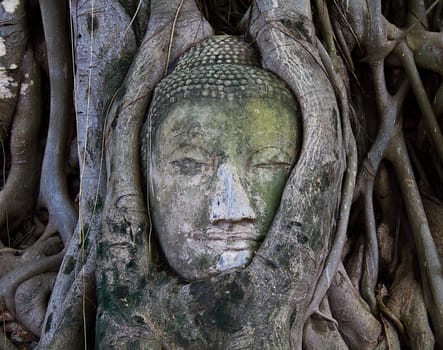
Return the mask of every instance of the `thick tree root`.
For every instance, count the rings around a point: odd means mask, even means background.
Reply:
[[[350,349],[374,349],[379,343],[382,333],[382,329],[380,324],[370,312],[368,305],[364,302],[359,293],[354,287],[348,277],[343,265],[340,265],[332,284],[328,293],[330,305],[333,317],[337,320],[340,332]]]
[[[68,28],[66,21],[66,1],[60,1],[40,0],[40,5],[47,49],[51,95],[50,100],[50,120],[42,168],[40,190],[41,200],[45,205],[61,236],[66,246],[74,231],[78,216],[77,211],[67,189],[66,162],[73,128],[72,83],[73,79],[72,75],[71,50],[69,45]]]
[[[329,306],[328,299],[326,296],[323,300],[319,307],[319,311],[330,319],[326,319],[315,314],[310,317],[304,326],[303,337],[303,349],[309,350],[324,349],[329,349],[344,350],[349,349],[339,332],[337,323],[331,322],[332,316]]]
[[[316,49],[320,51],[322,63],[318,65],[327,78],[321,87],[332,85],[339,103],[343,135],[335,135],[343,141],[348,163],[341,192],[341,203],[337,224],[335,242],[324,242],[327,251],[314,256],[302,255],[303,264],[318,263],[317,270],[307,269],[302,271],[318,281],[314,295],[297,291],[290,295],[277,295],[289,305],[297,305],[301,319],[307,301],[306,315],[315,314],[304,323],[304,348],[331,348],[331,342],[339,349],[400,349],[397,333],[407,335],[402,341],[413,348],[433,349],[434,341],[443,345],[442,316],[443,209],[438,200],[424,200],[425,216],[416,184],[402,135],[395,134],[408,84],[393,84],[396,95],[388,93],[390,62],[403,66],[425,119],[432,144],[442,160],[442,136],[435,118],[443,113],[443,84],[437,92],[432,107],[428,87],[422,82],[417,66],[443,75],[442,55],[443,41],[441,33],[427,32],[428,24],[423,0],[408,0],[407,29],[402,31],[382,17],[381,1],[316,0],[322,38],[325,49],[315,43],[310,1],[255,0],[249,14],[254,19],[251,32],[262,52],[264,65],[285,79],[300,99],[307,129],[314,130],[316,121],[310,107],[323,107],[332,94],[312,99],[317,92],[315,84],[304,92],[293,80],[294,67],[315,66],[319,62]],[[51,220],[60,231],[65,243],[76,233],[69,246],[45,322],[46,333],[40,349],[72,347],[84,348],[88,342],[87,330],[96,312],[85,299],[94,299],[95,242],[99,240],[98,273],[98,346],[103,348],[118,344],[160,347],[161,331],[149,319],[153,310],[176,315],[187,307],[186,290],[203,285],[184,286],[171,279],[169,293],[153,301],[146,292],[140,300],[127,297],[146,289],[146,277],[150,267],[150,247],[146,233],[150,225],[140,187],[138,163],[138,132],[153,89],[165,71],[165,67],[153,65],[153,61],[170,62],[190,45],[209,34],[209,26],[196,14],[193,1],[152,1],[152,14],[148,31],[128,77],[111,104],[106,131],[108,184],[103,229],[100,209],[105,190],[102,180],[102,113],[106,95],[112,96],[116,90],[101,78],[107,74],[108,62],[121,54],[104,48],[109,45],[99,31],[103,23],[98,13],[104,12],[119,2],[95,0],[102,7],[89,10],[74,18],[74,25],[89,29],[74,29],[76,41],[90,36],[90,41],[76,52],[79,88],[77,98],[82,101],[77,112],[81,171],[80,218],[76,230],[77,213],[66,188],[65,157],[67,151],[70,108],[65,101],[71,101],[69,76],[58,76],[62,71],[61,64],[71,53],[50,34],[55,33],[67,43],[64,10],[67,1],[40,0],[50,60],[51,98],[51,119],[43,169],[41,198],[48,206]],[[366,223],[366,235],[352,234],[348,247],[355,250],[347,261],[347,272],[341,264],[343,250],[357,163],[357,152],[349,125],[349,114],[345,83],[337,74],[347,75],[340,63],[342,55],[354,75],[353,54],[364,53],[372,70],[378,115],[377,136],[371,140],[372,146],[360,167],[355,198],[361,196]],[[15,305],[27,286],[38,279],[39,268],[53,270],[57,264],[48,263],[50,259],[60,259],[54,238],[44,240],[55,231],[48,225],[46,232],[34,246],[24,251],[8,248],[0,242],[0,294],[20,319],[25,313]],[[20,66],[26,39],[22,38],[16,43],[6,42],[7,56],[0,57],[0,89],[8,88],[8,97],[0,96],[0,147],[5,148],[4,141],[12,123],[19,123],[20,101],[15,121],[11,121],[22,79],[15,65]],[[25,172],[17,177],[12,165],[7,183],[0,195],[0,227],[14,228],[32,210],[34,193],[26,195],[17,190]],[[381,163],[386,156],[394,165],[415,240],[421,279],[412,273],[415,250],[405,246],[399,234],[400,197],[388,191],[394,187]],[[12,17],[3,12],[5,0],[0,6],[1,29],[22,12],[23,18],[9,27],[24,33],[24,1],[19,1],[18,11]],[[258,266],[267,269],[275,260],[259,251],[256,265],[245,270],[243,277]],[[118,9],[111,17],[123,22],[128,42],[135,40],[128,20]],[[388,287],[393,277],[390,294],[375,299],[375,286],[382,280]],[[292,348],[301,347],[301,323],[296,319],[294,323]],[[323,172],[315,175],[320,179],[338,169],[326,164]],[[291,177],[289,187],[316,186],[315,182],[301,184]],[[80,13],[90,1],[72,0]],[[159,280],[159,286],[150,286],[152,295],[165,286],[165,280]],[[376,120],[375,116],[357,106],[363,118]],[[0,332],[0,347],[13,348]],[[167,303],[171,295],[177,296],[166,307],[155,309],[157,303]],[[434,24],[441,22],[441,9],[433,13]],[[270,286],[262,286],[270,299],[276,297]],[[246,335],[240,334],[231,344],[240,346]],[[294,52],[301,53],[304,61],[294,63]],[[329,248],[330,254],[324,265],[313,257],[326,257]],[[441,164],[436,162],[436,174],[442,178]],[[301,76],[296,79],[318,82],[316,78]],[[298,218],[298,213],[283,213],[290,219]],[[136,267],[129,268],[122,261],[135,263]],[[119,306],[116,313],[105,305]],[[401,68],[395,68],[397,76],[403,77]],[[209,286],[229,286],[216,281]],[[333,7],[335,17],[330,19],[328,13]],[[336,51],[334,38],[340,43],[340,50]],[[403,254],[398,266],[397,250]],[[70,307],[82,312],[69,314]],[[326,300],[322,298],[332,281]],[[30,328],[41,322],[30,320]],[[10,56],[10,51],[18,52],[17,57]],[[12,131],[11,146],[16,145]],[[328,319],[337,319],[338,327]],[[93,73],[92,69],[99,66],[101,70]],[[162,319],[165,324],[176,320]],[[275,239],[276,229],[269,235]],[[315,311],[327,317],[321,319]],[[40,253],[44,258],[35,260]]]
[[[51,237],[46,240],[39,240],[29,247],[23,250],[7,248],[0,250],[0,265],[2,268],[0,271],[0,277],[4,276],[8,273],[14,270],[22,267],[28,264],[32,264],[37,259],[42,256],[50,256],[59,253],[63,247],[59,237]]]
[[[102,214],[105,195],[106,171],[104,161],[104,126],[107,102],[116,92],[122,82],[136,50],[136,39],[130,24],[130,19],[118,2],[110,0],[74,0],[69,2],[73,24],[74,54],[76,58],[75,93],[75,108],[77,124],[77,142],[78,162],[80,167],[79,216],[77,227],[71,240],[61,267],[62,273],[58,279],[51,296],[45,321],[45,328],[40,343],[42,349],[72,347],[84,348],[93,337],[94,329],[89,325],[95,322],[95,309],[91,304],[95,299],[95,266],[96,242],[102,229]],[[79,310],[78,313],[66,315],[70,310]],[[143,3],[149,7],[149,1]]]
[[[8,135],[19,95],[21,79],[23,75],[20,68],[27,42],[28,36],[24,1],[19,1],[15,7],[12,12],[8,11],[6,7],[0,5],[0,28],[1,32],[0,43],[1,48],[0,53],[0,147],[6,148]]]
[[[32,332],[35,336],[40,336],[47,305],[47,302],[53,286],[56,276],[56,272],[52,272],[48,273],[44,273],[28,279],[19,286],[15,294],[15,299],[16,319],[28,330]]]
[[[441,264],[443,265],[443,205],[439,199],[429,194],[425,193],[423,195],[423,203],[424,207],[431,231],[432,236],[435,242],[439,255]]]
[[[438,343],[443,343],[443,271],[436,245],[432,237],[428,222],[426,217],[421,198],[412,170],[405,143],[402,130],[400,128],[395,135],[389,147],[388,158],[393,164],[397,175],[412,233],[417,251],[418,263],[420,267],[420,272],[425,301],[428,312],[432,319],[434,330],[434,335]]]
[[[396,270],[394,280],[390,289],[390,296],[386,306],[390,309],[395,316],[402,322],[407,338],[408,344],[411,349],[434,349],[434,337],[430,326],[422,292],[421,287],[414,276],[414,265],[417,264],[413,261],[414,253],[410,242],[408,242],[401,247],[401,262]]]
[[[18,286],[28,279],[42,273],[51,272],[57,272],[63,257],[64,251],[62,251],[57,254],[48,256],[44,254],[39,255],[36,259],[34,258],[32,264],[27,264],[21,265],[5,274],[0,279],[0,297],[3,299],[7,309],[13,314],[15,314],[15,293]],[[23,259],[27,259],[25,253]]]
[[[41,112],[41,98],[40,93],[41,89],[39,72],[35,62],[32,50],[29,49],[25,55],[22,64],[22,68],[24,76],[20,90],[20,96],[13,124],[10,144],[11,156],[11,166],[6,184],[0,192],[0,227],[2,231],[7,233],[7,226],[11,226],[16,225],[26,218],[32,217],[32,211],[35,204],[39,178],[41,154],[39,140]],[[7,236],[3,233],[0,237],[4,239],[9,246],[14,238]]]
[[[381,211],[381,218],[377,228],[377,238],[379,245],[380,269],[391,276],[397,264],[398,256],[397,257],[400,220],[401,207],[397,204],[400,200],[398,190],[391,179],[388,169],[382,164],[378,173],[375,184],[375,197]]]
[[[327,258],[324,269],[319,279],[313,296],[305,316],[307,318],[317,309],[320,302],[325,295],[332,281],[331,276],[335,275],[341,260],[346,239],[346,235],[354,190],[355,186],[357,171],[357,153],[355,140],[350,123],[350,118],[349,103],[347,93],[347,89],[343,81],[336,73],[332,62],[328,55],[323,48],[320,42],[318,42],[319,53],[323,63],[329,76],[339,103],[341,111],[341,119],[343,131],[343,140],[345,145],[347,166],[344,176],[340,205],[337,221],[337,225],[335,237]]]
[[[138,293],[137,285],[151,266],[147,232],[150,227],[144,197],[141,188],[139,158],[139,134],[135,130],[140,130],[154,87],[162,77],[166,67],[152,62],[172,62],[191,45],[212,34],[212,30],[199,12],[193,0],[163,2],[159,0],[152,0],[150,18],[147,31],[127,76],[108,112],[106,137],[108,142],[107,165],[108,175],[107,194],[105,203],[103,232],[97,250],[107,252],[97,257],[97,282],[101,289],[98,295],[99,313],[97,324],[99,329],[106,327],[113,334],[96,340],[99,348],[106,348],[120,344],[122,337],[129,343],[129,337],[140,338],[140,344],[151,344],[152,333],[148,328],[132,327],[122,320],[138,316],[138,309],[145,306],[131,303],[122,304],[115,290],[118,284],[115,277],[122,281],[127,281],[128,293]],[[123,264],[115,265],[114,261],[119,261],[123,258],[137,261],[137,270]],[[104,305],[102,300],[108,300],[120,306],[114,311]]]

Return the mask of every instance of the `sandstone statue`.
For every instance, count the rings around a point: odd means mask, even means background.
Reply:
[[[311,0],[4,0],[0,2],[0,318],[0,348],[75,349],[433,349],[443,345],[443,185],[443,137],[440,129],[443,110],[442,66],[442,2],[437,0],[338,1]]]

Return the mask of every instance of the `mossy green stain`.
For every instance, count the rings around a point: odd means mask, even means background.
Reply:
[[[308,31],[307,30],[305,21],[301,18],[297,20],[285,19],[280,20],[280,23],[284,25],[285,27],[295,31],[295,32],[300,34],[304,39],[309,40],[310,40]]]
[[[50,313],[47,318],[47,320],[45,326],[45,333],[48,333],[51,328],[53,314],[51,313]]]
[[[148,279],[145,277],[143,276],[139,278],[137,282],[137,289],[140,291],[144,290],[146,287],[148,283]]]
[[[122,85],[124,79],[128,71],[133,59],[133,55],[124,54],[120,58],[113,61],[109,64],[107,68],[105,73],[104,86],[104,91],[105,89],[107,99],[110,99],[115,93]]]
[[[186,318],[183,314],[179,313],[174,313],[173,315],[173,319],[174,321],[170,324],[169,331],[175,338],[175,342],[181,346],[185,347],[186,349],[190,344],[190,342],[186,335],[183,334],[183,330],[185,330],[187,325],[185,317]]]
[[[277,259],[280,266],[278,267],[283,268],[289,268],[292,260],[292,254],[289,250],[288,247],[283,247],[279,252]]]
[[[81,232],[81,242],[80,240],[81,247],[87,251],[89,246],[89,239],[90,227],[87,223],[83,225]]]
[[[101,196],[96,196],[95,198],[88,200],[86,204],[88,211],[90,211],[92,213],[97,213],[97,212],[102,210],[103,206],[103,201]],[[101,148],[101,139],[99,139],[99,143],[96,148],[99,149]]]
[[[118,285],[120,282],[120,278],[121,272],[117,267],[113,267],[115,268],[112,270],[113,285]]]
[[[121,286],[116,286],[114,289],[114,295],[118,298],[123,299],[128,297],[129,295],[129,288],[128,286],[120,285]]]
[[[106,310],[106,311],[110,310],[115,303],[112,302],[110,295],[110,287],[108,284],[108,279],[105,273],[102,273],[101,276],[99,285],[97,287],[97,298],[98,304],[102,310]]]
[[[133,339],[129,341],[128,342],[125,347],[125,348],[129,350],[130,349],[140,349],[141,347],[140,341],[138,340],[133,340]]]
[[[116,328],[115,323],[109,321],[110,317],[109,318],[108,312],[99,314],[97,321],[97,324],[95,338],[95,349],[108,349],[109,347],[108,339],[110,334],[114,334],[118,331]]]
[[[215,301],[215,306],[213,310],[215,323],[218,328],[223,331],[227,333],[232,333],[236,331],[241,328],[241,324],[240,324],[238,319],[240,315],[238,313],[238,307],[243,299],[245,294],[241,286],[234,282],[227,285],[227,290],[221,293]]]
[[[130,226],[125,222],[108,221],[108,226],[112,234],[119,234],[125,236],[127,235],[129,230],[130,230]]]
[[[232,333],[236,330],[240,328],[235,322],[235,319],[232,317],[231,312],[228,312],[228,304],[226,306],[227,300],[221,299],[216,302],[215,311],[215,322],[217,327],[223,331],[228,333]]]
[[[210,255],[206,254],[204,254],[204,255],[200,257],[200,261],[199,263],[202,268],[208,268],[214,265],[214,262]],[[206,221],[206,216],[205,219]]]
[[[65,274],[69,274],[74,270],[75,266],[75,260],[72,255],[68,255],[66,258],[64,267],[63,272]]]
[[[107,243],[102,241],[102,242],[99,241],[97,245],[97,251],[96,249],[97,254],[97,258],[100,259],[106,256],[107,252],[108,252],[109,246]]]
[[[190,343],[188,339],[179,332],[175,332],[174,334],[178,344],[185,347],[189,346]]]
[[[258,174],[255,178],[257,182],[250,185],[250,189],[254,189],[257,191],[251,191],[251,196],[255,205],[259,205],[260,201],[256,200],[260,197],[262,203],[266,203],[269,212],[275,213],[280,203],[282,192],[290,172],[296,161],[300,146],[302,129],[297,106],[282,106],[281,101],[266,99],[262,101],[252,99],[246,103],[244,107],[253,118],[248,119],[251,130],[273,130],[275,131],[266,133],[267,138],[262,138],[260,133],[253,134],[253,140],[245,139],[238,143],[240,147],[251,142],[256,145],[262,145],[264,148],[271,144],[276,146],[280,144],[280,140],[284,140],[289,137],[292,141],[289,148],[283,149],[289,144],[281,143],[281,151],[287,154],[282,157],[278,157],[279,160],[287,159],[291,165],[289,168],[276,169],[272,171],[272,178],[264,182],[262,177],[258,175],[263,171],[268,171],[256,166],[257,161],[260,162],[260,155],[257,160],[252,157],[249,164],[250,171]],[[262,224],[266,227],[269,227],[273,217],[272,215],[267,215],[268,220]]]
[[[99,25],[98,21],[95,15],[91,15],[89,12],[87,15],[86,21],[88,33],[92,33],[96,31],[98,29]]]
[[[235,305],[239,305],[243,299],[245,295],[245,293],[241,286],[235,282],[232,283],[228,285],[228,289],[229,293],[227,293],[228,298],[229,296],[229,301],[233,303]]]
[[[202,306],[204,310],[199,318],[200,322],[210,328],[214,325],[225,333],[232,333],[241,328],[241,325],[238,318],[238,306],[242,304],[245,296],[245,293],[242,287],[234,281],[226,285],[226,287],[219,290],[215,290],[209,281],[203,281],[192,283],[190,291],[196,301]]]
[[[137,264],[135,260],[133,259],[131,259],[126,265],[126,269],[131,270],[137,267]]]

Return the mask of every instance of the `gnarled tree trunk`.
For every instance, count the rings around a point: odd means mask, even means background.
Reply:
[[[442,186],[443,139],[439,125],[443,108],[442,67],[443,37],[442,2],[422,0],[357,1],[259,0],[194,1],[40,0],[4,0],[0,5],[0,140],[2,167],[0,207],[0,315],[7,337],[0,333],[0,348],[12,349],[17,341],[43,349],[121,348],[260,349],[376,348],[380,349],[412,347],[428,349],[443,345]],[[191,46],[214,34],[244,35],[257,50],[263,67],[283,79],[299,101],[303,122],[302,152],[286,184],[280,205],[267,236],[248,267],[189,283],[156,266],[149,210],[140,180],[139,135],[155,87],[175,60]],[[45,300],[58,270],[48,305]]]

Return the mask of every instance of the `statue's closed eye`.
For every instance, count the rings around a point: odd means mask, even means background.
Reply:
[[[204,162],[190,157],[187,157],[173,161],[169,162],[172,164],[177,167],[182,174],[189,175],[196,175],[207,167],[207,164]]]
[[[250,167],[258,169],[278,169],[289,170],[292,165],[290,156],[286,152],[281,149],[277,147],[266,147],[255,152],[250,158]]]
[[[269,162],[264,162],[252,164],[250,165],[256,168],[273,169],[281,169],[290,170],[288,169],[292,166],[291,165],[290,163],[274,161],[267,161]]]

